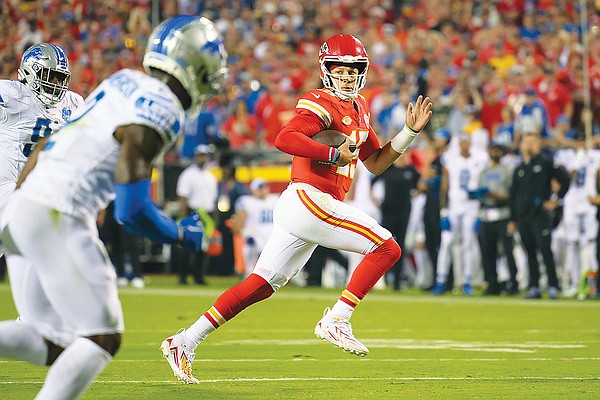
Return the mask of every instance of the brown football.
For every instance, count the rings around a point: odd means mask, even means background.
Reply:
[[[325,145],[337,148],[342,145],[347,137],[344,133],[334,130],[324,130],[317,133],[311,137],[314,140]],[[353,153],[356,149],[356,144],[351,141],[349,149]]]

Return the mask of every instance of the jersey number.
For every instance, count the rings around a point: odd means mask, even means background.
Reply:
[[[357,164],[356,157],[354,160],[345,166],[336,168],[336,172],[337,174],[345,176],[353,180],[355,174],[356,168],[356,162]],[[354,143],[356,143],[358,149],[362,143],[366,141],[369,131],[367,130],[353,130],[349,136]]]
[[[584,186],[585,185],[585,181],[587,169],[585,166],[581,167],[582,168],[577,169],[575,176],[575,186],[579,188]]]
[[[35,147],[35,143],[39,141],[40,137],[44,137],[52,133],[49,126],[50,126],[51,120],[43,118],[38,118],[34,127],[33,132],[30,138],[31,142],[26,144],[23,149],[23,153],[26,157],[30,157],[29,156]]]
[[[470,173],[468,169],[464,169],[460,171],[459,181],[459,185],[462,190],[468,191],[469,189]]]

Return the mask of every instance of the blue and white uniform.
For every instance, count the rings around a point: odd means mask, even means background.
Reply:
[[[73,114],[70,121],[56,134],[51,137],[43,152],[39,152],[37,165],[6,205],[0,221],[7,252],[8,263],[29,262],[32,266],[32,275],[17,292],[22,290],[27,296],[22,296],[13,289],[17,309],[26,321],[30,321],[46,337],[58,344],[67,345],[65,337],[57,337],[52,327],[62,317],[78,336],[88,336],[121,332],[123,328],[123,315],[117,294],[116,273],[97,234],[96,219],[98,212],[115,198],[115,168],[121,147],[113,135],[117,128],[132,125],[148,126],[160,135],[166,148],[175,140],[183,125],[184,113],[179,100],[164,83],[139,71],[121,70],[105,80],[87,99],[84,105]]]
[[[455,283],[471,283],[474,262],[479,259],[479,255],[475,253],[476,249],[475,242],[476,237],[475,226],[478,219],[480,205],[478,201],[469,199],[468,192],[477,188],[480,174],[487,165],[489,158],[487,153],[472,153],[466,157],[448,150],[442,157],[442,163],[448,173],[448,217],[450,224],[450,230],[442,230],[440,248],[438,257],[436,282],[441,284],[445,283],[451,262],[451,249],[457,239],[460,239],[462,275],[464,282]],[[455,264],[455,274],[459,274],[458,264]]]
[[[565,257],[565,274],[564,279],[570,280],[570,285],[562,284],[565,294],[575,294],[582,271],[582,267],[594,270],[598,269],[596,254],[596,238],[598,230],[598,222],[596,217],[597,207],[589,202],[588,197],[597,195],[597,181],[600,168],[600,151],[596,150],[575,149],[564,149],[557,152],[554,159],[555,163],[564,167],[571,175],[571,183],[567,192],[564,197],[563,216],[564,241],[566,246]]]
[[[263,199],[257,197],[252,195],[245,195],[238,198],[235,204],[235,212],[245,211],[246,217],[242,231],[242,235],[244,240],[243,254],[246,268],[245,275],[248,276],[253,270],[257,260],[273,230],[273,211],[280,196],[273,194],[269,194]]]
[[[75,110],[84,102],[82,97],[74,92],[68,91],[63,99],[54,106],[50,107],[45,106],[28,86],[18,81],[6,80],[0,80],[0,204],[14,191],[17,181],[30,154],[35,147],[37,141],[43,137],[48,136],[58,129],[68,121]]]

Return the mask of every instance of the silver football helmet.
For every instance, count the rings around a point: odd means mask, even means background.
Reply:
[[[30,47],[24,52],[18,72],[18,79],[36,93],[37,97],[48,107],[54,106],[63,99],[68,89],[71,74],[69,68],[68,59],[65,52],[59,47],[50,43],[39,43]]]
[[[192,99],[192,105],[185,113],[192,118],[198,115],[203,105],[215,94],[220,90],[227,76],[226,60],[227,56],[221,36],[211,21],[206,18],[188,15],[180,15],[167,20],[154,29],[149,38],[143,65],[148,72],[152,69],[156,69],[166,72],[174,77],[181,83]]]

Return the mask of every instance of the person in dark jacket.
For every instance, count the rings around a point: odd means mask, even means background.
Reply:
[[[406,157],[399,157],[389,168],[380,175],[376,177],[372,185],[372,192],[381,208],[382,220],[382,226],[389,229],[402,249],[404,245],[411,209],[411,204],[412,198],[415,194],[420,175],[413,165],[408,165]],[[403,258],[402,255],[393,267],[394,278],[393,279],[393,287],[395,291],[400,290],[400,285],[402,277],[402,268]]]
[[[510,199],[510,209],[511,215],[507,230],[510,235],[517,227],[527,254],[529,270],[529,288],[525,298],[532,299],[541,299],[541,292],[539,284],[540,272],[537,251],[541,253],[546,269],[548,280],[548,298],[553,299],[558,299],[559,286],[554,259],[551,248],[551,239],[553,212],[560,204],[569,187],[570,177],[564,168],[554,165],[552,161],[540,153],[541,147],[541,137],[537,134],[529,134],[522,137],[520,148],[523,161],[514,171]],[[552,187],[553,179],[559,186],[557,192],[553,194]]]

